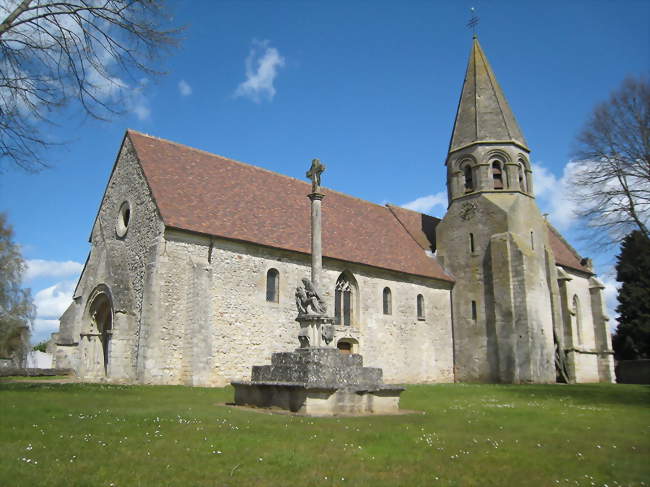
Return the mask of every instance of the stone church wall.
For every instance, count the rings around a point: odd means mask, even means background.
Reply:
[[[524,194],[491,191],[471,194],[454,200],[444,218],[437,226],[437,253],[442,265],[457,279],[453,291],[453,307],[456,380],[471,382],[554,382],[552,296],[547,278],[546,251],[549,245],[546,236],[546,224],[532,197]]]
[[[143,381],[150,383],[179,383],[201,385],[223,385],[232,380],[250,379],[251,366],[269,363],[273,352],[293,350],[298,347],[295,298],[295,289],[301,278],[309,276],[309,256],[250,244],[168,230],[164,247],[160,248],[157,277],[160,287],[158,322],[150,324],[157,329],[147,340],[148,362],[143,368]],[[356,350],[364,356],[365,365],[383,367],[385,382],[453,382],[453,347],[451,327],[450,284],[324,258],[322,288],[330,314],[334,313],[334,289],[337,280],[343,271],[351,273],[357,284],[356,311],[352,326],[337,326],[335,341],[344,338],[357,342]],[[271,267],[279,272],[279,298],[277,303],[266,301],[266,275]],[[392,295],[392,315],[383,315],[382,300],[383,287],[390,287]],[[425,320],[417,320],[416,296],[422,294],[425,301]]]
[[[91,251],[76,290],[73,302],[61,321],[61,326],[57,339],[63,343],[56,352],[61,361],[74,364],[82,377],[98,379],[105,376],[96,359],[89,359],[92,342],[98,338],[89,335],[91,323],[88,313],[89,299],[98,286],[106,286],[112,305],[113,328],[110,340],[108,379],[130,381],[134,379],[146,263],[150,258],[150,250],[157,242],[163,231],[163,226],[134,152],[127,137],[123,146],[105,192],[91,235]],[[117,224],[120,206],[127,201],[131,209],[125,235],[118,235]],[[76,347],[70,346],[78,342]]]

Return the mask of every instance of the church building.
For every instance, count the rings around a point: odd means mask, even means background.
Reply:
[[[542,216],[535,201],[534,178],[527,144],[478,41],[474,39],[446,161],[449,207],[443,219],[390,205],[382,206],[325,188],[322,206],[322,252],[321,294],[336,320],[334,342],[342,353],[362,353],[365,366],[382,367],[386,383],[477,382],[511,383],[612,382],[613,359],[601,284],[587,259],[583,259]],[[72,367],[81,379],[128,383],[219,386],[250,378],[251,366],[268,363],[273,352],[292,351],[299,346],[295,288],[310,272],[310,183],[131,130],[125,135],[90,235],[91,249],[68,310],[61,316],[59,333],[53,334],[56,367]]]

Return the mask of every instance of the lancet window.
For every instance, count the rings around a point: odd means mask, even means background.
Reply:
[[[392,313],[392,294],[390,288],[386,287],[385,287],[383,291],[383,314],[386,315],[391,315]]]
[[[417,307],[417,316],[418,320],[424,320],[425,318],[425,312],[424,299],[423,295],[419,294],[417,297],[416,303]]]
[[[268,270],[267,274],[266,285],[266,300],[269,302],[279,302],[279,273],[277,269],[272,268]]]
[[[354,303],[356,291],[354,283],[344,274],[341,275],[337,281],[335,289],[335,317],[337,325],[351,326],[354,316]]]

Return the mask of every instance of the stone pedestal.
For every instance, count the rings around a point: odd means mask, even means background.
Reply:
[[[298,336],[302,348],[317,347],[330,347],[334,337],[334,328],[333,326],[334,318],[323,315],[317,315],[301,314],[295,320],[300,323],[300,330]]]
[[[269,408],[275,407],[293,412],[317,416],[332,416],[342,414],[387,414],[396,413],[399,409],[399,398],[403,387],[382,384],[382,370],[378,368],[363,367],[362,358],[360,354],[343,354],[335,348],[311,347],[298,349],[294,352],[273,353],[271,365],[253,366],[251,382],[232,382],[235,389],[235,404]]]

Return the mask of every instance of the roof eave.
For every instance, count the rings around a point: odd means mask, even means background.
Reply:
[[[270,245],[254,241],[201,232],[171,225],[165,225],[165,230],[171,230],[204,236],[210,238],[217,238],[229,241],[250,244],[266,248],[288,252],[292,252],[307,256],[311,255],[309,252]],[[438,277],[422,274],[370,264],[369,263],[352,260],[347,260],[323,254],[323,258],[335,260],[342,262],[347,262],[358,265],[409,275],[446,282],[453,284],[456,281],[450,276],[442,277]]]

